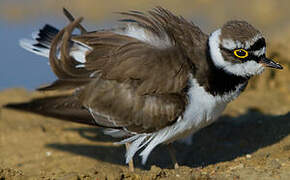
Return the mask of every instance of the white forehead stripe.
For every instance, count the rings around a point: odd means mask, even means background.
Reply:
[[[234,41],[230,39],[224,39],[222,42],[222,46],[227,49],[230,50],[236,49],[239,48],[244,48],[243,44],[239,41],[235,40],[237,41]]]
[[[209,40],[209,49],[212,60],[215,66],[222,69],[227,72],[233,74],[240,76],[250,76],[254,75],[259,74],[264,71],[264,67],[260,64],[254,61],[248,61],[243,63],[239,63],[235,64],[225,60],[224,59],[221,53],[220,46],[220,39],[221,31],[222,30],[218,29],[210,35]]]
[[[221,45],[225,48],[229,50],[231,50],[239,48],[249,49],[255,42],[262,38],[263,37],[259,34],[255,36],[253,36],[255,37],[247,41],[244,42],[246,43],[239,42],[241,41],[235,40],[235,41],[231,39],[223,39]]]

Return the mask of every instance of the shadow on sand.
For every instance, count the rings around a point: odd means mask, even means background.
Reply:
[[[192,145],[186,145],[178,142],[174,143],[177,159],[180,165],[192,167],[206,166],[212,164],[225,161],[229,161],[241,156],[255,152],[260,148],[274,144],[290,134],[290,112],[281,116],[266,115],[250,108],[247,113],[238,117],[234,117],[223,116],[215,123],[201,130],[192,137]],[[88,145],[68,144],[59,144],[47,144],[47,147],[69,152],[112,163],[117,164],[125,165],[125,148],[122,146],[106,146]],[[148,169],[152,165],[156,165],[162,168],[171,168],[172,165],[169,154],[165,146],[159,146],[151,153],[145,166],[141,165],[140,158],[136,156],[134,160],[137,167],[144,169]],[[114,139],[108,136],[103,135],[100,129],[93,128],[67,129],[66,130],[78,132],[83,138],[86,138],[92,141],[108,141],[116,142],[120,139]]]

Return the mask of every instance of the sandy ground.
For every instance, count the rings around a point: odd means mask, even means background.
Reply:
[[[0,112],[0,179],[44,179],[48,180],[55,179],[61,180],[106,179],[290,179],[290,70],[290,55],[288,55],[290,48],[288,44],[290,35],[271,43],[269,56],[276,58],[285,67],[283,71],[272,71],[268,70],[262,75],[252,80],[245,93],[240,96],[237,100],[230,104],[219,121],[200,131],[192,137],[192,145],[186,145],[178,142],[174,144],[177,154],[177,160],[182,166],[176,170],[172,169],[172,165],[166,147],[162,146],[156,148],[150,156],[147,164],[143,166],[138,158],[135,159],[137,168],[135,173],[130,173],[124,162],[125,147],[111,143],[117,140],[102,134],[102,129],[59,120],[29,113],[15,111],[1,107]],[[24,102],[36,97],[52,95],[52,93],[29,92],[23,89],[8,89],[0,92],[0,107],[8,103],[19,102]]]
[[[219,121],[195,134],[192,138],[192,145],[186,145],[178,142],[174,144],[177,154],[178,162],[183,166],[176,170],[172,169],[172,165],[166,148],[162,145],[152,153],[146,166],[140,165],[140,159],[136,158],[137,168],[135,173],[128,172],[124,159],[125,147],[116,145],[111,142],[118,141],[102,134],[102,129],[58,120],[38,115],[1,108],[0,131],[0,179],[61,179],[65,180],[76,179],[290,179],[290,106],[289,85],[282,82],[286,76],[285,82],[289,82],[288,66],[285,71],[277,72],[275,79],[269,80],[273,73],[267,70],[259,79],[254,79],[244,94],[228,106],[226,111]],[[9,103],[26,101],[34,97],[47,96],[52,93],[27,92],[23,89],[8,89],[0,93],[0,106]],[[268,86],[261,87],[264,83]]]

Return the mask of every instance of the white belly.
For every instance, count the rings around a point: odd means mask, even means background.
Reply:
[[[172,135],[164,142],[168,143],[187,136],[212,123],[219,117],[225,108],[228,103],[234,99],[240,94],[240,90],[243,84],[236,87],[236,90],[225,94],[221,96],[214,96],[205,91],[205,89],[198,84],[196,80],[191,78],[191,85],[188,94],[189,102],[183,115],[179,119],[171,128],[173,128]]]

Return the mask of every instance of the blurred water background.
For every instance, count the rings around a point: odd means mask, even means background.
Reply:
[[[136,10],[145,11],[159,5],[168,9],[177,14],[185,17],[189,20],[191,20],[205,31],[209,33],[213,30],[219,27],[228,20],[233,19],[240,19],[247,20],[264,33],[269,41],[276,35],[279,34],[290,25],[289,16],[290,0],[245,0],[241,1],[223,0],[142,0],[135,1],[131,0],[40,0],[0,0],[0,91],[6,88],[19,87],[23,87],[31,90],[43,84],[53,81],[55,77],[48,66],[46,58],[31,53],[21,48],[18,44],[19,39],[24,38],[30,38],[32,32],[36,31],[47,23],[51,24],[59,28],[63,27],[67,22],[62,13],[62,7],[66,7],[76,16],[82,16],[86,19],[82,23],[90,30],[111,26],[116,18],[114,12],[130,10]]]

